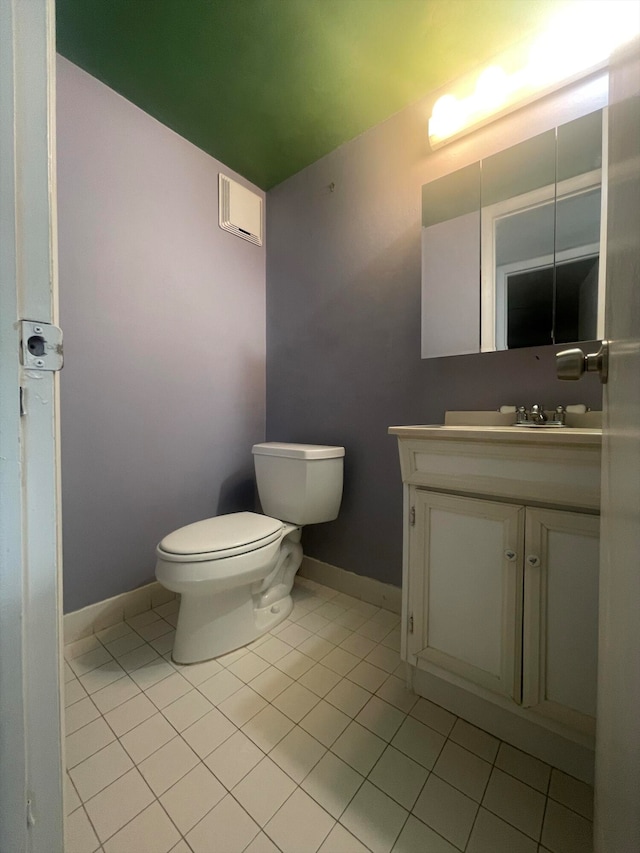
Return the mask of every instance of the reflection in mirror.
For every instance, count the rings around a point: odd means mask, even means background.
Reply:
[[[603,336],[604,272],[599,263],[601,223],[601,180],[603,113],[598,111],[539,135],[423,187],[422,270],[422,358],[588,340]]]

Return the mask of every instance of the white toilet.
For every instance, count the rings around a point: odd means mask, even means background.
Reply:
[[[157,547],[156,579],[166,588],[181,595],[172,660],[185,664],[211,659],[245,645],[272,629],[289,615],[293,605],[291,594],[295,575],[302,561],[301,530],[302,525],[331,521],[337,517],[342,497],[344,447],[269,442],[252,446],[257,484],[264,515],[248,512],[233,513],[196,522],[167,535]]]

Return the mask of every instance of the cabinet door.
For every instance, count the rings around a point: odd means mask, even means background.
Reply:
[[[427,661],[492,690],[519,700],[521,683],[522,552],[524,508],[507,504],[452,496],[412,489],[412,504],[415,508],[415,525],[409,528],[409,614],[414,618],[409,624],[408,649],[410,662]]]
[[[524,607],[523,704],[558,721],[587,733],[593,733],[595,728],[597,672],[599,554],[599,517],[562,511],[528,509],[526,520],[525,589]]]

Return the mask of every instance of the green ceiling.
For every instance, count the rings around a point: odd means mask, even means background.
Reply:
[[[266,190],[348,140],[526,36],[560,5],[559,0],[57,0],[58,51],[175,131]]]

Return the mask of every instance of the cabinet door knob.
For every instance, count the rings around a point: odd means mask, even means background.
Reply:
[[[534,555],[531,555],[527,557],[527,562],[530,566],[534,567],[538,567],[540,564],[540,558]]]
[[[508,549],[506,550],[505,551],[505,556],[507,560],[512,562],[515,561],[516,557],[517,556],[515,551]]]

